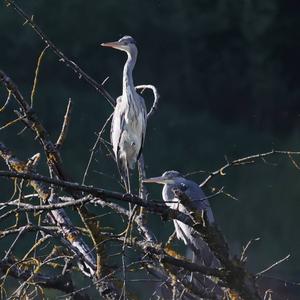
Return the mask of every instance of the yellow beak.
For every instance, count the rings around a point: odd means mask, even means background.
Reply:
[[[120,42],[116,41],[117,42],[113,42],[101,43],[101,46],[106,47],[114,48],[118,49],[122,49],[122,44]]]
[[[172,183],[172,181],[165,178],[161,176],[157,177],[154,177],[146,179],[143,180],[144,183],[152,183],[165,184]]]

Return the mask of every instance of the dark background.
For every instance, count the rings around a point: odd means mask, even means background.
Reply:
[[[135,84],[154,84],[159,90],[161,97],[158,111],[149,122],[144,152],[148,176],[156,176],[169,169],[176,169],[184,173],[202,170],[207,172],[215,170],[226,163],[225,155],[229,160],[273,149],[300,151],[299,134],[300,94],[299,79],[300,55],[300,5],[297,1],[274,0],[218,0],[154,0],[48,1],[22,1],[25,11],[34,15],[34,19],[60,49],[99,82],[110,76],[105,88],[115,97],[121,94],[121,78],[125,55],[117,50],[100,48],[100,43],[115,40],[126,34],[132,35],[138,42],[139,55],[134,74]],[[234,253],[239,253],[243,245],[252,238],[261,237],[249,251],[249,268],[257,272],[290,253],[291,259],[268,273],[280,278],[298,281],[300,276],[300,243],[298,229],[300,225],[299,179],[300,172],[287,157],[276,156],[251,166],[236,167],[227,171],[225,176],[212,180],[205,192],[211,193],[211,189],[224,187],[224,191],[239,200],[234,199],[223,194],[211,200],[216,219],[227,238]],[[48,48],[41,67],[34,107],[55,140],[58,135],[68,98],[72,98],[74,107],[69,135],[62,152],[65,165],[75,180],[81,181],[91,148],[96,138],[96,134],[112,111],[110,106],[102,96],[58,61],[57,57]],[[12,9],[6,8],[1,0],[0,7],[0,68],[6,71],[17,83],[29,100],[37,59],[44,46],[37,36]],[[117,170],[105,147],[101,146],[98,150],[86,183],[110,189],[119,189]],[[16,152],[23,160],[42,150],[37,142],[32,142],[32,134],[28,131],[16,136],[23,126],[17,125],[0,132],[0,139]],[[162,240],[172,232],[172,224],[159,221],[154,226]],[[16,107],[12,102],[7,110],[0,115],[1,126],[16,117],[12,111]],[[11,187],[6,180],[0,179],[0,191],[10,191]],[[151,190],[152,198],[160,199],[160,187],[153,186]],[[200,173],[190,177],[200,183],[208,173]],[[145,95],[147,106],[151,106],[151,93]],[[6,97],[5,89],[1,88],[0,94],[3,104]],[[101,172],[113,177],[104,176]]]

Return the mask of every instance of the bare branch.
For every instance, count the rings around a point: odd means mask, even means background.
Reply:
[[[95,262],[93,257],[88,248],[84,242],[81,238],[79,233],[72,225],[70,220],[64,212],[65,211],[61,210],[54,210],[51,212],[52,216],[55,221],[56,225],[60,227],[63,235],[68,244],[72,251],[79,255],[79,259],[84,261],[86,264],[85,268],[93,274],[95,266]],[[11,151],[6,148],[1,142],[0,144],[0,155],[5,161],[9,168],[14,171],[18,174],[22,174],[22,172],[28,172],[28,166],[23,162],[18,159],[12,155]],[[39,195],[39,196],[44,202],[48,202],[51,204],[60,202],[57,196],[52,194],[50,190],[41,182],[39,182],[31,179],[30,183],[31,185]]]
[[[8,272],[8,275],[16,279],[26,281],[31,277],[31,281],[36,284],[43,287],[53,289],[59,290],[65,293],[72,293],[74,290],[74,285],[68,272],[62,275],[56,276],[50,276],[43,274],[36,274],[32,277],[31,271],[26,271],[20,272],[17,266],[11,267],[15,262],[8,260],[0,260],[0,271],[4,274]],[[79,293],[74,293],[74,299],[80,299],[87,300],[89,299],[87,295],[77,292]]]
[[[84,184],[87,176],[88,172],[90,166],[95,152],[97,147],[98,146],[101,139],[101,137],[108,123],[111,119],[113,115],[112,113],[107,119],[99,132],[97,136],[97,138],[95,142],[91,151],[90,157],[85,170],[82,181],[82,184]]]
[[[58,178],[65,180],[67,176],[62,166],[62,160],[58,149],[51,140],[48,133],[20,92],[14,83],[4,72],[0,70],[0,82],[2,81],[8,90],[11,90],[15,98],[26,116],[25,123],[37,136],[44,150],[47,157],[47,162],[51,172]],[[78,213],[83,223],[89,231],[91,239],[96,249],[97,261],[97,273],[90,272],[95,276],[98,277],[102,274],[99,273],[99,262],[101,261],[101,267],[104,267],[104,260],[100,259],[100,254],[104,256],[104,252],[102,248],[102,238],[100,234],[100,225],[98,221],[91,218],[92,214],[83,206],[77,208]],[[99,287],[99,292],[105,292],[105,298],[113,297],[114,298],[118,298],[118,293],[114,286],[109,282],[105,282],[103,281]],[[72,197],[81,198],[80,194],[76,194],[75,190],[71,190]],[[87,259],[92,258],[91,253],[88,251]],[[81,247],[80,249],[85,249]]]
[[[84,192],[88,192],[95,196],[100,196],[104,201],[108,197],[140,205],[146,207],[148,211],[159,213],[166,216],[167,214],[170,218],[179,220],[188,225],[193,227],[209,245],[214,254],[220,261],[227,271],[224,281],[227,282],[227,285],[236,290],[246,299],[260,299],[254,287],[254,277],[250,274],[248,274],[239,262],[229,258],[228,247],[221,233],[215,226],[211,226],[206,223],[203,225],[202,216],[200,216],[191,205],[189,199],[182,192],[176,191],[177,197],[182,201],[183,205],[189,209],[193,214],[196,223],[188,216],[175,210],[170,209],[163,205],[159,205],[151,202],[145,201],[133,195],[124,195],[114,192],[110,192],[105,190],[92,187],[82,186],[68,182],[64,182],[49,178],[42,177],[39,175],[19,174],[18,177],[28,177],[26,179],[42,180],[46,182],[55,184],[66,187],[79,189]],[[13,177],[14,174],[5,174]],[[0,175],[4,175],[2,171]],[[235,279],[240,277],[240,280]]]
[[[19,122],[20,121],[22,121],[25,117],[26,116],[21,116],[16,119],[11,121],[4,125],[5,126],[0,127],[0,131],[5,129]]]
[[[252,244],[253,242],[258,241],[261,239],[259,238],[253,238],[255,239],[251,239],[250,242],[249,240],[245,247],[244,246],[241,254],[240,261],[245,262],[247,260],[246,253],[249,248]]]
[[[278,155],[287,155],[291,158],[291,155],[300,155],[300,151],[290,151],[274,150],[270,150],[272,151],[252,155],[242,158],[231,161],[231,162],[227,160],[227,163],[219,169],[211,173],[210,174],[200,185],[200,187],[202,187],[208,183],[212,178],[218,175],[222,176],[226,175],[225,170],[231,167],[235,166],[239,166],[247,164],[252,164],[256,161],[260,159],[264,159],[269,156]]]
[[[6,100],[3,106],[0,108],[0,112],[3,112],[9,103],[11,99],[11,93],[12,92],[8,91],[8,95]]]
[[[71,115],[72,109],[72,102],[70,98],[69,99],[66,111],[64,118],[64,120],[60,134],[58,139],[56,143],[56,147],[59,148],[61,148],[66,138],[70,122]]]
[[[31,107],[33,107],[33,102],[37,84],[39,71],[42,59],[45,53],[49,46],[50,45],[46,45],[46,46],[42,51],[38,58],[37,65],[36,67],[34,80],[31,95]]]
[[[258,277],[272,269],[278,265],[289,259],[291,255],[289,253],[287,256],[277,261],[270,266],[256,274],[257,278]]]
[[[24,18],[26,22],[37,34],[42,40],[53,52],[55,54],[59,57],[59,61],[65,64],[66,66],[71,68],[79,77],[79,79],[83,78],[87,83],[93,87],[104,96],[105,99],[114,107],[115,100],[106,90],[103,85],[98,83],[92,78],[82,69],[73,61],[68,58],[62,51],[55,46],[52,42],[44,33],[39,26],[35,23],[31,17],[22,10],[20,6],[19,6],[12,0],[4,0],[8,5],[8,7],[12,7],[20,16]]]

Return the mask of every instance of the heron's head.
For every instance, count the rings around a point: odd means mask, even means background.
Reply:
[[[137,50],[136,43],[134,39],[130,36],[125,36],[123,37],[117,41],[113,42],[103,43],[100,45],[104,47],[109,47],[114,48],[119,50],[124,51],[128,53],[136,52]]]
[[[182,175],[177,171],[166,171],[162,176],[149,178],[148,179],[144,179],[143,182],[147,183],[151,183],[166,184],[175,184],[182,179]]]

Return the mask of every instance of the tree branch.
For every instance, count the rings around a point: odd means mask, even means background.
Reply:
[[[73,226],[70,220],[62,209],[52,210],[51,213],[52,217],[56,224],[60,229],[62,233],[64,238],[69,246],[71,250],[77,254],[80,260],[84,261],[83,270],[85,273],[90,275],[94,273],[95,269],[95,261],[87,246],[81,238],[79,233]],[[33,175],[35,173],[31,170],[28,167],[25,163],[14,157],[10,150],[4,146],[4,144],[0,143],[0,155],[5,161],[8,167],[12,170],[18,174],[22,174],[22,172],[26,172],[31,171]],[[45,204],[46,203],[55,204],[59,202],[59,198],[55,194],[51,193],[51,190],[40,181],[30,180],[29,183],[38,194]]]
[[[8,7],[12,7],[20,16],[24,18],[26,22],[37,34],[42,40],[53,52],[55,54],[59,57],[60,62],[64,63],[66,66],[71,68],[79,77],[84,79],[87,83],[93,87],[104,96],[104,97],[113,107],[115,104],[115,100],[107,91],[102,85],[97,82],[92,78],[81,68],[73,61],[68,58],[62,51],[55,46],[52,42],[44,33],[38,25],[34,22],[32,17],[27,14],[12,0],[4,0]]]
[[[300,151],[292,151],[276,150],[272,150],[267,152],[252,155],[242,158],[231,161],[227,161],[227,163],[219,169],[211,173],[210,174],[200,185],[200,187],[202,187],[208,183],[212,178],[219,175],[223,176],[226,175],[225,170],[232,167],[237,166],[245,165],[248,164],[252,164],[256,161],[260,159],[262,160],[269,156],[278,155],[288,155],[291,160],[291,155],[300,155]]]
[[[0,272],[8,275],[18,280],[21,280],[25,282],[31,277],[31,282],[42,287],[51,289],[55,289],[60,291],[64,293],[73,293],[75,289],[69,272],[62,275],[54,276],[50,276],[43,274],[39,273],[32,276],[32,272],[24,270],[25,271],[20,272],[20,270],[17,266],[13,266],[16,262],[9,259],[7,260],[0,260]],[[79,292],[75,292],[73,295],[75,300],[87,300],[90,298],[85,294]]]

